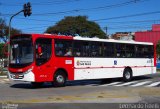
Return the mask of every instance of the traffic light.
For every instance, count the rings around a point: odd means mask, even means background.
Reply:
[[[32,12],[31,5],[29,2],[26,4],[24,4],[23,10],[25,18],[26,16],[30,16],[32,14],[31,10]]]
[[[27,11],[29,17],[32,13],[31,5],[29,1],[27,4],[28,8]]]
[[[23,10],[25,18],[27,15],[27,8],[28,8],[26,4],[24,4]]]

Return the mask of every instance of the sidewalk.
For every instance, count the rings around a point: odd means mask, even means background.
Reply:
[[[9,79],[6,77],[0,77],[0,83],[4,83],[9,82]]]

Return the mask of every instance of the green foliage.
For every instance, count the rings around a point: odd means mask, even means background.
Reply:
[[[75,17],[70,16],[66,17],[60,21],[55,25],[48,28],[47,29],[45,32],[47,33],[58,34],[58,33],[72,35],[79,34],[81,36],[96,37],[94,36],[101,38],[106,38],[106,36],[104,32],[103,32],[98,24],[92,21],[88,21],[86,16],[77,16]]]
[[[6,25],[5,20],[4,21],[1,17],[0,20],[0,39],[4,40],[3,41],[3,42],[7,42],[7,38],[9,29],[10,28]],[[11,28],[11,35],[20,34],[21,32],[21,31],[14,28]]]
[[[160,40],[159,40],[156,46],[156,51],[159,57],[160,55]]]
[[[2,58],[4,54],[3,55],[3,50],[4,44],[2,43],[0,43],[0,60]]]

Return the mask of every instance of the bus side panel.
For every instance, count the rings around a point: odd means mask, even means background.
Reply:
[[[74,58],[72,57],[56,57],[54,60],[54,65],[55,63],[54,67],[55,65],[55,69],[54,73],[57,73],[55,72],[59,69],[64,69],[66,72],[68,76],[68,80],[74,80]]]
[[[124,68],[129,67],[132,69],[133,76],[137,76],[150,74],[155,73],[155,69],[153,65],[154,63],[153,58],[152,60],[148,58],[75,58],[75,65],[74,63],[75,68],[74,73],[75,71],[75,80],[86,79],[93,79],[104,78],[108,78],[123,77]]]
[[[87,69],[83,68],[85,69],[75,69],[75,80],[91,79],[95,79],[106,78],[111,78],[122,77],[123,73],[123,68],[101,68],[97,69],[96,67],[96,69],[92,68],[85,68]]]
[[[156,73],[156,69],[155,71],[156,67],[134,67],[136,68],[132,68],[132,71],[134,69],[133,77],[134,76],[138,76],[151,74]]]
[[[75,80],[86,79],[94,79],[103,78],[107,78],[122,77],[123,73],[124,67],[117,66],[117,60],[113,58],[75,58],[75,65],[74,63],[75,68],[74,73],[75,71]]]

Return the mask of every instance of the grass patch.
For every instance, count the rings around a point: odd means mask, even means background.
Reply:
[[[157,72],[160,72],[160,69],[157,69]]]
[[[5,68],[1,69],[3,68],[0,68],[0,76],[7,76],[7,69]]]
[[[7,72],[0,72],[0,76],[7,76]]]

